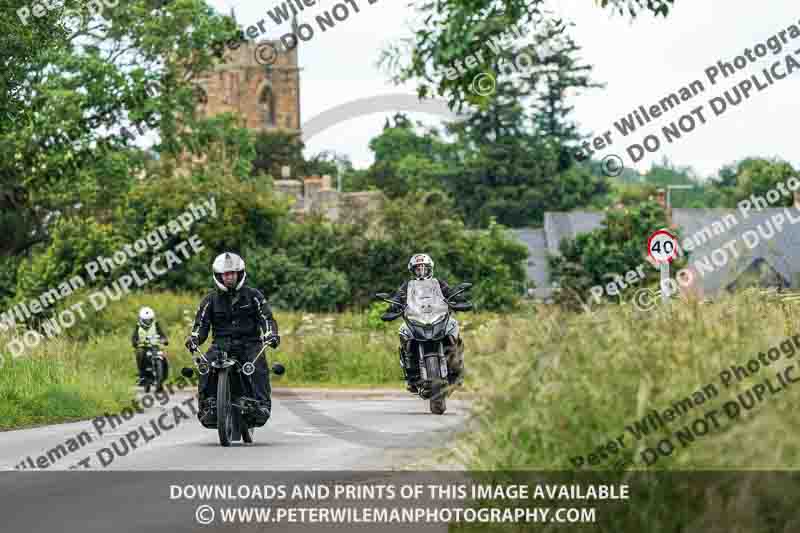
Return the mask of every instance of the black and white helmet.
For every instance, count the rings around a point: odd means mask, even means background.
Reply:
[[[222,275],[226,272],[237,272],[238,276],[234,290],[239,290],[244,283],[246,276],[245,263],[241,257],[233,253],[226,252],[217,256],[212,265],[213,274],[213,278],[216,285],[222,291],[227,292],[228,288],[224,284]]]
[[[414,275],[416,279],[421,280],[430,279],[433,275],[434,262],[431,257],[426,254],[416,254],[410,258],[408,265],[408,270]]]
[[[140,326],[144,328],[149,328],[152,324],[155,319],[155,315],[154,310],[148,307],[142,307],[139,312],[138,318]]]

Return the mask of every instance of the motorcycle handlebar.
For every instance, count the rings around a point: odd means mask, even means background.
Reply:
[[[376,292],[375,297],[384,301],[391,304],[403,307],[405,307],[405,304],[390,298],[388,293],[377,293]]]

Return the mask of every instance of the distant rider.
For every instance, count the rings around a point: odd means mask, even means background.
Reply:
[[[147,337],[155,337],[161,344],[168,345],[168,338],[164,333],[156,319],[154,310],[149,307],[142,307],[139,312],[138,317],[138,322],[134,328],[131,339],[132,345],[135,351],[136,362],[139,373],[138,380],[138,384],[143,385],[146,379],[145,372],[145,356],[147,345]]]
[[[463,385],[464,373],[463,343],[457,321],[451,316],[450,321],[455,326],[447,325],[448,331],[452,326],[452,333],[446,337],[445,352],[448,362],[448,378],[451,384]],[[425,254],[416,254],[409,260],[408,269],[417,280],[435,279],[438,283],[444,298],[448,299],[452,291],[446,282],[433,277],[434,262],[431,257]],[[400,354],[405,362],[413,336],[405,323],[399,328],[400,348]],[[408,281],[405,281],[398,289],[391,299],[406,303],[407,297]],[[382,317],[385,321],[390,314],[399,312],[403,309],[393,304]],[[409,392],[417,393],[419,389],[413,384],[408,384]]]
[[[192,353],[205,342],[211,328],[213,332],[212,344],[205,355],[209,362],[214,361],[223,349],[243,363],[253,360],[266,343],[276,349],[279,345],[278,326],[263,294],[257,289],[244,285],[246,277],[245,263],[241,257],[233,253],[226,252],[217,256],[212,265],[213,279],[217,289],[206,296],[199,306],[191,333],[186,339],[185,345]],[[271,412],[271,391],[266,353],[262,353],[255,363],[256,370],[252,376],[255,399],[259,404],[259,414],[256,418],[257,424],[262,425],[269,419]],[[198,418],[205,423],[216,424],[216,375],[207,374],[200,376]]]

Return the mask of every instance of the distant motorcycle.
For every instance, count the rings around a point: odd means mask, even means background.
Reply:
[[[217,430],[221,446],[230,446],[231,442],[253,443],[255,428],[263,426],[254,419],[254,412],[259,403],[254,399],[252,375],[255,371],[255,363],[269,345],[264,344],[263,348],[254,359],[243,364],[225,350],[221,351],[219,357],[212,362],[208,361],[203,353],[198,350],[193,358],[200,374],[216,373],[217,378],[216,415],[216,424],[207,424],[201,422],[204,427]],[[272,372],[276,375],[284,375],[285,369],[283,365],[277,362],[272,365]],[[193,368],[182,368],[182,375],[188,378],[193,376]]]
[[[144,338],[144,345],[145,349],[144,356],[144,392],[149,393],[153,384],[157,393],[163,391],[163,382],[167,379],[168,371],[168,364],[165,353],[160,347],[160,338],[156,336],[149,336]]]
[[[453,299],[473,286],[469,283],[463,283],[455,287],[453,292],[447,300],[435,295],[441,294],[436,278],[427,280],[414,280],[409,283],[408,302],[393,301],[388,293],[376,293],[376,297],[386,302],[401,307],[401,311],[389,314],[385,320],[390,321],[402,316],[412,336],[410,354],[418,354],[418,358],[411,355],[405,361],[400,356],[400,363],[408,384],[416,386],[420,397],[430,401],[430,411],[435,414],[444,414],[446,410],[446,397],[452,393],[448,379],[447,357],[444,352],[444,340],[448,334],[448,328],[452,311],[470,311],[473,306],[470,302],[454,303]]]

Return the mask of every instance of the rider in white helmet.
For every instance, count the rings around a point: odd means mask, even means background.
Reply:
[[[265,343],[276,349],[280,343],[277,323],[265,298],[259,290],[245,285],[246,273],[245,263],[239,255],[227,251],[216,258],[212,266],[212,277],[217,289],[206,296],[199,306],[191,333],[186,340],[186,347],[193,352],[206,341],[209,331],[213,332],[212,343],[205,357],[212,362],[222,348],[230,355],[239,358],[242,362],[253,361]],[[255,361],[256,370],[252,376],[254,385],[254,396],[262,408],[258,422],[261,426],[269,419],[271,411],[271,390],[266,352]],[[213,426],[216,422],[216,377],[209,374],[201,375],[198,389],[200,402],[198,417],[204,425]]]
[[[138,322],[134,328],[131,340],[135,353],[138,371],[139,371],[138,384],[143,384],[145,379],[144,360],[146,341],[147,337],[157,337],[164,345],[168,344],[168,338],[164,333],[156,319],[154,310],[149,307],[142,307],[139,312],[138,317]]]
[[[446,352],[448,360],[449,378],[452,384],[463,384],[464,367],[463,354],[463,345],[457,321],[453,317],[449,317],[452,325],[448,325],[448,329],[452,333],[447,337]],[[409,260],[408,269],[416,280],[427,280],[433,278],[434,262],[428,254],[415,254]],[[413,337],[404,323],[399,329],[400,345],[400,354],[405,362],[410,355],[407,350]],[[408,282],[407,280],[398,289],[392,299],[406,303]],[[452,291],[447,283],[440,279],[436,279],[445,299],[449,298]],[[393,304],[386,312],[384,318],[401,310]],[[410,382],[407,389],[411,392],[416,393],[418,388]]]

